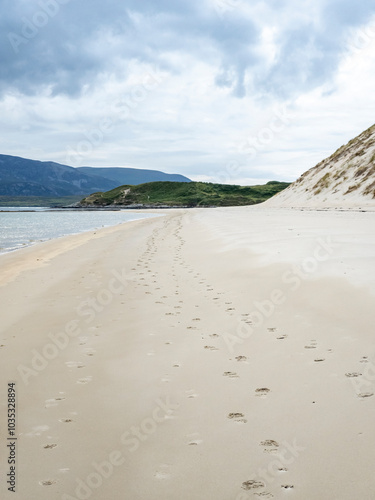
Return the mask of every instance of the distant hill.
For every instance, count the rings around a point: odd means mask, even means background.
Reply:
[[[266,205],[278,207],[347,208],[359,208],[368,206],[375,207],[375,125],[374,125],[342,147],[329,157],[305,173],[287,189],[268,201]]]
[[[89,167],[75,168],[53,162],[44,162],[6,155],[0,155],[0,196],[11,197],[52,197],[85,196],[95,191],[106,191],[114,188],[124,183],[125,178],[130,185],[139,178],[143,183],[145,178],[149,183],[155,180],[177,180],[187,182],[191,181],[185,177],[149,170],[140,170],[124,168],[93,168]]]
[[[109,179],[88,175],[72,167],[52,162],[43,162],[5,155],[0,155],[0,195],[5,196],[28,196],[51,197],[61,197],[75,195],[84,195],[95,190],[110,189],[116,186],[115,182]]]
[[[116,186],[125,185],[136,185],[151,182],[161,181],[182,182],[191,182],[191,180],[183,175],[175,174],[169,174],[154,170],[128,168],[108,167],[104,168],[80,167],[76,169],[88,175],[98,175],[112,180],[116,182]]]
[[[197,182],[153,182],[134,186],[128,185],[121,186],[107,192],[94,193],[82,200],[78,206],[85,207],[121,206],[126,207],[193,207],[250,205],[262,202],[289,186],[289,183],[272,181],[264,185],[247,187],[243,186],[216,184]]]

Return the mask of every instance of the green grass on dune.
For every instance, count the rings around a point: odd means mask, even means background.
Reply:
[[[155,182],[131,186],[122,186],[103,193],[94,193],[80,202],[83,206],[92,205],[96,206],[119,205],[126,206],[136,204],[157,206],[164,205],[179,207],[237,206],[261,203],[287,187],[290,183],[272,181],[264,185],[254,186],[244,186],[195,182],[188,183],[180,182]]]

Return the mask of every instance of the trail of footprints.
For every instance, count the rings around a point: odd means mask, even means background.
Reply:
[[[209,282],[183,260],[182,253],[184,241],[178,233],[182,226],[178,222],[173,233],[176,238],[175,255],[172,262],[169,277],[174,284],[174,295],[179,296],[179,276],[183,275],[184,270],[189,279],[195,281],[201,289],[204,299],[212,301],[221,311],[231,316],[235,315],[236,309],[231,300],[225,300],[225,292],[216,292]],[[139,286],[153,287],[153,293],[157,294],[155,304],[159,305],[164,308],[168,303],[172,301],[171,309],[164,312],[164,315],[173,318],[173,323],[169,326],[175,326],[175,323],[183,308],[181,300],[173,304],[173,298],[159,293],[160,288],[156,286],[158,282],[158,274],[155,270],[152,275],[154,281],[150,283],[144,283],[146,274],[152,274],[148,266],[154,263],[153,258],[158,250],[156,243],[163,230],[174,229],[169,226],[173,223],[169,220],[165,222],[163,228],[155,230],[149,242],[146,250],[137,263],[139,282]],[[203,331],[202,318],[196,316],[191,318],[190,323],[184,327],[189,332],[199,332]],[[228,420],[238,424],[248,424],[244,413],[235,411],[227,415]],[[187,436],[187,446],[198,446],[203,442],[198,432]],[[270,388],[260,387],[255,390],[253,396],[264,398],[270,394]],[[208,352],[214,352],[220,350],[216,345],[203,342],[201,347]],[[239,379],[239,374],[234,371],[224,371],[223,376],[229,379]],[[276,448],[276,441],[271,441],[264,442],[265,449],[272,453]],[[242,322],[248,325],[252,324],[249,313],[244,313],[240,316]],[[199,395],[192,389],[185,392],[185,396],[193,401]],[[248,363],[247,356],[239,355],[234,358],[237,363]],[[213,340],[217,340],[221,337],[219,333],[214,332],[206,336]],[[277,333],[277,340],[284,340],[288,336],[278,334],[276,327],[269,330]],[[166,479],[165,473],[159,470],[154,476],[158,479]],[[246,482],[246,489],[263,486],[263,484],[253,484]],[[258,495],[267,498],[273,496],[267,492],[263,491]],[[162,378],[162,382],[169,383],[171,378],[167,375]],[[171,367],[176,369],[180,368],[180,364],[176,363]],[[206,338],[202,336],[202,342]],[[197,309],[201,306],[196,304]],[[169,345],[170,341],[164,344]]]
[[[88,347],[84,347],[89,341],[89,336],[78,337],[78,344],[81,348],[81,354],[92,358],[96,353],[95,349]],[[45,408],[50,408],[58,406],[62,402],[66,400],[67,396],[65,392],[60,392],[59,395],[54,398],[47,399],[45,402]],[[65,362],[67,369],[73,372],[76,369],[82,369],[86,368],[85,364],[80,361],[69,361]],[[75,383],[82,385],[89,384],[92,380],[92,375],[87,375],[77,379]],[[70,416],[65,416],[58,419],[59,423],[66,425],[74,424],[75,420]],[[40,485],[45,487],[57,484],[57,479],[47,479],[47,480],[38,481]],[[54,442],[52,443],[46,443],[43,445],[43,449],[50,452],[58,447],[58,443]],[[92,327],[91,330],[92,335],[99,335],[94,333],[97,327]],[[66,472],[70,469],[60,469],[60,472]]]
[[[195,287],[199,289],[204,299],[211,301],[222,313],[231,316],[236,315],[236,308],[231,300],[226,299],[227,293],[216,291],[210,283],[198,272],[184,260],[182,252],[185,242],[179,233],[182,227],[179,216],[164,220],[162,227],[155,229],[146,244],[146,249],[140,256],[132,270],[136,275],[136,285],[148,295],[155,295],[155,303],[162,308],[171,308],[163,313],[172,319],[170,327],[173,328],[180,324],[179,318],[183,309],[183,302],[179,300],[181,276],[187,276],[183,283],[184,287],[188,281]],[[172,296],[162,295],[161,289],[159,285],[159,272],[153,268],[157,254],[162,251],[163,237],[164,233],[171,231],[176,241],[173,247],[174,254],[168,275],[163,275],[163,279],[169,278],[172,282]],[[255,496],[266,498],[272,498],[272,494],[264,490],[265,486],[262,481],[250,479],[242,483],[242,490],[253,491]],[[187,332],[198,333],[203,331],[202,318],[196,316],[191,318],[190,323],[184,327]],[[259,443],[263,448],[264,453],[277,454],[279,450],[279,443],[271,438]],[[228,420],[236,424],[247,424],[246,415],[240,411],[232,411],[227,416]],[[276,341],[287,341],[288,335],[284,333],[279,333],[277,327],[268,327],[267,332],[272,335]],[[188,434],[186,445],[193,447],[200,445],[203,441],[198,433]],[[267,387],[259,387],[253,391],[253,396],[262,399],[269,397],[271,389]],[[170,476],[167,470],[167,465],[162,465],[155,474],[156,479],[166,479]],[[314,339],[304,346],[307,352],[313,353],[318,347],[318,342]],[[220,350],[216,345],[203,342],[201,347],[208,353]],[[239,320],[245,325],[252,326],[252,321],[249,313],[242,313]],[[223,377],[234,380],[239,378],[238,372],[232,371],[223,371]],[[185,392],[185,396],[192,401],[200,396],[192,389]],[[85,368],[82,362],[68,362],[67,367],[72,368]],[[239,355],[234,358],[237,363],[248,363],[247,356]],[[76,380],[80,384],[85,384],[91,382],[91,377],[87,376]],[[361,377],[361,373],[352,371],[345,374],[347,378]],[[220,339],[221,335],[215,332],[207,335],[212,341]],[[47,450],[52,450],[57,447],[57,443],[48,443],[43,447]],[[319,364],[325,361],[325,357],[313,356],[314,362]],[[87,347],[83,353],[88,356],[93,356],[95,351]],[[45,404],[52,405],[58,404],[59,398],[48,400]],[[281,489],[290,490],[295,486],[288,484],[282,484]],[[47,486],[54,484],[55,480],[49,480],[39,483]],[[73,423],[72,419],[64,418],[59,421],[65,424]],[[167,375],[160,380],[164,383],[169,383],[171,378]],[[372,393],[362,393],[358,397],[367,398],[373,395]],[[174,363],[171,368],[177,369],[181,367],[180,363]],[[280,468],[278,472],[283,473],[287,472],[287,468]],[[360,362],[364,363],[368,362],[367,357],[363,357]],[[82,338],[80,345],[84,345],[88,340]],[[165,342],[166,347],[173,342]],[[198,309],[201,305],[194,306]],[[202,335],[202,341],[206,340]]]

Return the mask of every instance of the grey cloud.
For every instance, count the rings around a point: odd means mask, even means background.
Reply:
[[[89,0],[33,0],[25,1],[1,0],[0,7],[2,14],[0,20],[0,93],[15,89],[26,94],[37,94],[43,86],[50,86],[53,94],[62,93],[77,97],[85,85],[95,86],[99,75],[106,73],[116,74],[120,78],[126,73],[128,61],[132,59],[148,62],[173,72],[178,70],[164,57],[166,53],[178,53],[182,59],[188,54],[216,66],[216,85],[227,88],[236,97],[242,98],[246,95],[275,95],[285,98],[323,83],[333,76],[345,48],[344,41],[349,29],[365,21],[374,10],[371,0],[366,0],[354,5],[351,0],[320,0],[321,16],[313,25],[307,21],[296,26],[293,20],[293,12],[302,6],[294,0],[267,3],[268,8],[289,14],[281,19],[291,19],[286,25],[279,25],[278,56],[271,68],[266,68],[258,54],[259,26],[267,26],[268,19],[245,19],[236,7],[220,16],[214,10],[198,0],[142,0],[109,1]],[[43,11],[48,12],[47,4],[51,13],[55,4],[59,12],[50,14],[46,24],[33,30],[33,18],[43,24]]]
[[[270,93],[282,98],[290,98],[301,92],[310,90],[330,80],[335,74],[342,57],[348,50],[346,43],[347,37],[350,29],[355,28],[366,22],[375,11],[372,1],[364,1],[359,5],[347,0],[338,0],[331,2],[323,2],[319,20],[314,19],[314,24],[308,20],[302,25],[283,31],[278,38],[279,48],[279,53],[276,61],[265,77],[256,82],[258,87],[263,89],[265,93]]]

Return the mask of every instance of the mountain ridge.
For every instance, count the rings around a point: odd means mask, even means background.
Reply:
[[[99,175],[108,179],[110,179],[116,182],[118,186],[127,184],[128,185],[134,185],[143,184],[147,182],[165,181],[180,182],[191,182],[191,180],[180,174],[168,174],[161,171],[148,169],[138,169],[127,167],[79,167],[76,169],[90,175]]]
[[[127,180],[130,185],[135,177],[134,170],[120,167],[114,168],[108,167],[108,177],[95,172],[95,167],[85,167],[77,168],[49,161],[32,160],[16,156],[6,155],[0,155],[0,196],[26,197],[30,196],[49,197],[85,196],[95,191],[107,191],[125,183],[116,181],[112,173],[115,169],[121,181]],[[189,178],[175,174],[168,174],[157,171],[140,169],[139,177],[143,179],[148,176],[155,180],[178,179],[183,178],[185,182],[191,182]],[[106,168],[98,167],[98,171],[105,173]]]

